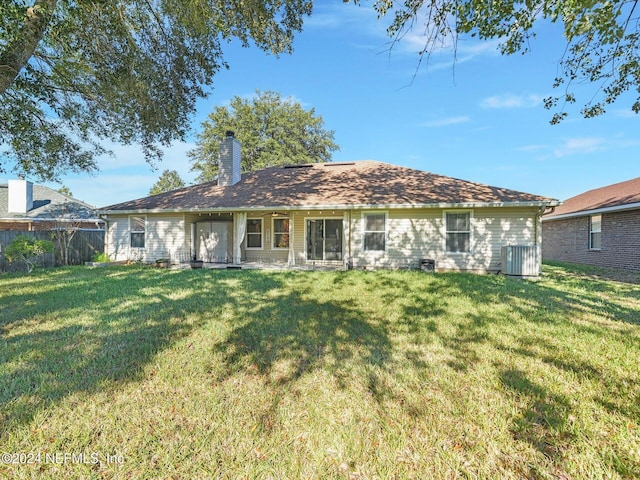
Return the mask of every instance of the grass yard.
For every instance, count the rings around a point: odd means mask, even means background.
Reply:
[[[501,277],[400,271],[297,272],[202,270],[170,270],[136,267],[92,269],[77,267],[37,271],[29,276],[10,274],[0,277],[0,477],[25,478],[168,479],[403,479],[496,478],[567,479],[636,478],[640,476],[640,285],[606,280],[596,270],[584,271],[565,265],[547,265],[539,282]]]

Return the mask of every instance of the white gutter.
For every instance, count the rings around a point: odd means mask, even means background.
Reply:
[[[609,213],[622,211],[636,209],[640,209],[640,202],[630,203],[632,204],[621,205],[610,207],[599,208],[590,210],[581,210],[581,211],[555,215],[551,217],[543,217],[541,221],[551,221],[569,218],[577,217],[594,215],[604,213]]]
[[[249,206],[239,207],[190,208],[160,209],[103,210],[98,210],[99,215],[166,213],[188,213],[221,212],[229,213],[249,210],[257,212],[290,211],[306,210],[310,211],[356,209],[415,209],[472,208],[497,207],[547,207],[558,206],[561,202],[554,200],[550,201],[526,202],[486,202],[452,203],[406,204],[347,204],[329,205],[269,206],[253,207]]]

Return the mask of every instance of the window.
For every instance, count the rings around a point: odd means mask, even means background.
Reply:
[[[453,253],[465,253],[470,252],[471,236],[471,216],[470,212],[457,212],[453,213],[445,213],[446,233],[446,252]]]
[[[386,216],[383,212],[376,214],[364,214],[364,251],[385,251],[386,245]]]
[[[590,230],[589,249],[601,249],[601,237],[602,215],[592,215],[590,218]]]
[[[273,249],[289,249],[289,227],[290,223],[289,218],[273,218]]]
[[[246,249],[262,249],[262,226],[263,222],[262,219],[247,219],[246,240]]]
[[[145,226],[146,222],[145,217],[133,216],[129,217],[130,237],[130,248],[145,248]]]

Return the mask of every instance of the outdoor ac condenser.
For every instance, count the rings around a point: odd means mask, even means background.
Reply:
[[[507,245],[501,247],[501,273],[505,275],[514,276],[539,276],[539,247],[532,245]]]

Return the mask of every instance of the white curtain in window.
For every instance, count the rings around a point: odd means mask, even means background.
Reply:
[[[241,263],[241,245],[245,237],[246,231],[247,212],[240,212],[236,214],[236,236],[235,234],[236,240],[234,256],[234,263]]]

